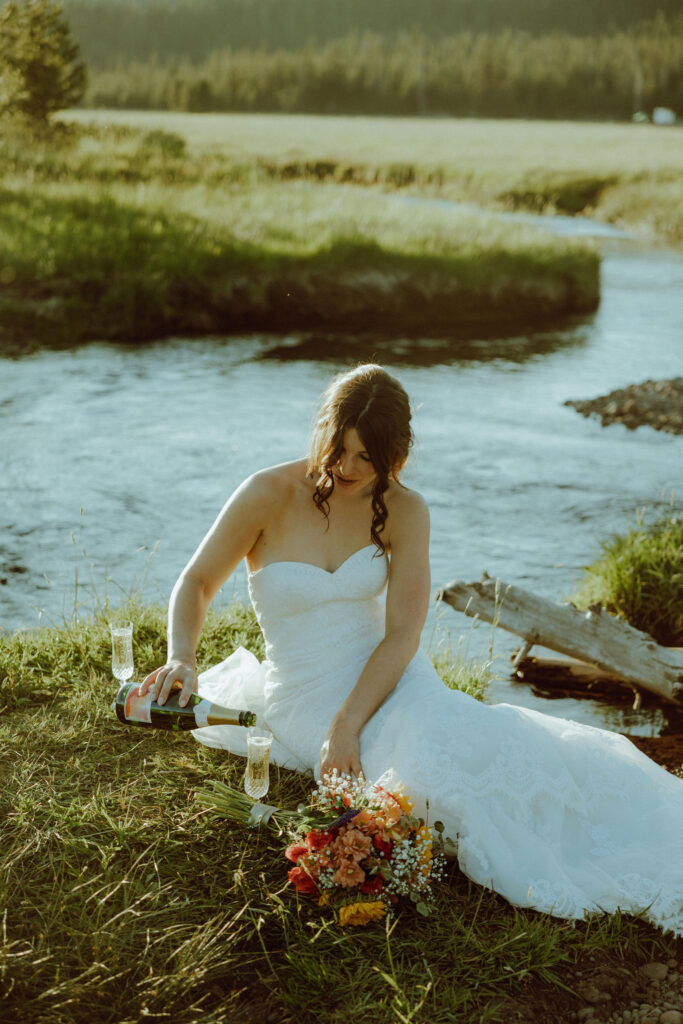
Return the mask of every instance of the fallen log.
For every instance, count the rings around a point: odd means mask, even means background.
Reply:
[[[609,615],[598,603],[583,611],[568,603],[554,602],[516,586],[492,579],[485,573],[480,583],[470,583],[454,580],[437,593],[437,598],[471,617],[478,617],[523,638],[524,643],[513,665],[514,672],[535,643],[595,666],[603,671],[656,694],[668,702],[679,704],[683,698],[683,655],[673,649],[662,647],[649,635],[636,629],[625,621]]]

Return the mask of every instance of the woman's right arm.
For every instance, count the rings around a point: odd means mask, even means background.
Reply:
[[[170,598],[168,620],[168,661],[145,678],[140,688],[141,695],[151,691],[154,699],[163,704],[173,689],[181,688],[180,703],[184,707],[192,693],[197,693],[196,646],[209,605],[219,589],[256,543],[277,503],[277,490],[272,472],[264,471],[249,478],[231,496],[176,582]]]

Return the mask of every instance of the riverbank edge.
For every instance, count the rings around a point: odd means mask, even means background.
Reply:
[[[600,302],[599,258],[590,263],[582,261],[573,274],[564,260],[562,270],[547,266],[541,274],[530,271],[521,278],[493,271],[486,284],[474,286],[444,269],[420,268],[417,261],[409,267],[316,267],[314,257],[303,266],[285,265],[277,269],[253,267],[247,271],[204,279],[175,277],[153,284],[134,274],[116,279],[116,300],[112,301],[113,281],[59,282],[0,288],[0,344],[57,346],[96,340],[140,342],[183,334],[191,336],[261,332],[284,335],[292,331],[320,330],[337,334],[375,332],[393,336],[445,335],[472,337],[496,327],[513,334],[520,326],[551,327],[596,310]]]
[[[617,423],[621,423],[630,430],[646,425],[656,430],[678,435],[683,434],[683,377],[658,380],[651,379],[619,389],[592,399],[564,401],[564,405],[571,407],[585,417],[599,415],[602,427]]]

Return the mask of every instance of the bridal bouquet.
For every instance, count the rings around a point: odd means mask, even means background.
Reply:
[[[199,792],[200,801],[218,812],[244,824],[255,824],[279,819],[292,840],[283,854],[293,864],[288,873],[289,881],[300,894],[316,898],[319,906],[335,908],[341,926],[364,925],[392,914],[400,900],[409,899],[421,915],[428,916],[434,901],[433,883],[443,876],[445,864],[441,834],[444,828],[439,821],[431,828],[412,813],[413,805],[400,784],[389,789],[334,772],[316,786],[307,804],[300,805],[296,812],[281,810],[271,805],[253,804],[241,793],[217,782],[213,782],[213,792]]]

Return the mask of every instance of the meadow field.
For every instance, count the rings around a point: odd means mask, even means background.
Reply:
[[[437,118],[405,118],[262,114],[187,113],[156,111],[74,110],[64,115],[67,120],[83,123],[130,125],[147,130],[159,129],[181,135],[192,149],[221,154],[237,166],[255,164],[283,177],[309,177],[397,185],[406,190],[499,209],[528,209],[541,212],[589,212],[591,216],[636,230],[646,238],[658,238],[676,245],[683,241],[683,132],[678,128],[623,123]]]

